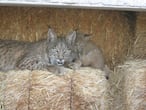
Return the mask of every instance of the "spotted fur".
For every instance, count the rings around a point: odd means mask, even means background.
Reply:
[[[11,41],[5,40],[1,40],[0,43],[0,61],[1,59],[0,66],[0,70],[5,71],[15,69],[27,69],[31,70],[38,69],[44,70],[42,69],[49,69],[49,66],[56,65],[58,66],[63,65],[67,62],[71,62],[73,59],[73,54],[74,56],[72,49],[72,42],[75,36],[74,37],[74,33],[71,33],[69,34],[65,37],[59,37],[58,39],[55,33],[52,29],[49,29],[47,39],[32,43],[28,42]]]

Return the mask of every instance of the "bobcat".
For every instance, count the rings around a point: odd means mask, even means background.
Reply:
[[[78,54],[75,62],[69,64],[69,67],[73,69],[77,69],[82,66],[89,66],[95,68],[100,69],[104,71],[105,71],[106,75],[107,80],[108,79],[108,75],[110,71],[110,70],[107,66],[106,64],[105,66],[105,60],[102,52],[99,47],[98,47],[91,41],[90,40],[90,35],[85,34],[77,32],[75,33],[77,34],[74,34],[76,37],[74,48],[75,50]]]
[[[61,37],[57,38],[57,36],[55,32],[51,29],[50,28],[47,35],[47,39],[32,43],[28,42],[11,41],[5,40],[0,40],[0,69],[1,71],[5,71],[15,69],[28,69],[30,70],[39,69],[41,70],[46,69],[51,71],[52,70],[58,69],[58,66],[64,65],[64,63],[69,62],[67,63],[72,62],[73,58],[75,57],[72,51],[74,51],[71,49],[74,41],[74,34],[76,33],[70,33],[65,37]],[[60,71],[59,69],[58,71]]]

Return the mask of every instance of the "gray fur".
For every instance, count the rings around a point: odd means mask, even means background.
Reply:
[[[8,40],[0,40],[0,61],[1,59],[0,65],[0,69],[1,71],[5,71],[15,69],[27,69],[31,70],[38,69],[42,70],[46,69],[48,70],[51,68],[52,70],[52,65],[58,65],[54,67],[56,70],[58,66],[63,65],[67,62],[71,62],[73,60],[73,56],[71,48],[70,40],[67,39],[73,36],[69,35],[66,36],[68,37],[60,37],[58,38],[53,30],[49,29],[47,39],[32,43],[28,42],[24,42]],[[50,68],[49,67],[50,65]]]
[[[74,48],[75,50],[78,54],[77,56],[79,57],[75,59],[77,60],[73,63],[71,63],[69,64],[70,68],[77,69],[81,67],[82,66],[89,66],[95,68],[100,69],[104,71],[105,71],[106,75],[107,78],[110,71],[108,67],[107,66],[106,64],[105,66],[105,60],[102,52],[100,48],[95,45],[91,40],[90,42],[90,37],[92,36],[81,33],[77,32],[76,35],[76,39]]]

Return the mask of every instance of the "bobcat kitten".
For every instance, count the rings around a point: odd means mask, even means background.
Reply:
[[[61,37],[57,38],[57,36],[53,30],[49,29],[47,36],[47,39],[32,43],[28,42],[10,41],[4,40],[0,40],[0,61],[1,59],[0,65],[0,69],[1,71],[5,71],[14,69],[18,68],[19,69],[27,69],[31,70],[38,69],[42,69],[40,70],[46,69],[51,71],[51,70],[58,69],[58,66],[63,65],[64,65],[65,62],[71,62],[73,57],[71,46],[73,42],[74,36],[75,33],[68,34],[66,37]],[[52,68],[53,66],[53,69]]]
[[[25,69],[31,69],[29,70],[37,69],[41,69],[46,68],[50,65],[56,65],[61,66],[59,65],[64,65],[65,62],[71,62],[73,57],[72,56],[72,52],[71,45],[73,40],[72,40],[74,36],[74,33],[69,34],[65,37],[61,37],[57,38],[57,36],[54,31],[50,30],[49,29],[48,35],[48,39],[46,40],[44,40],[34,43],[28,48],[29,50],[25,56],[21,58],[17,64],[18,68]]]
[[[89,66],[95,68],[100,69],[104,71],[105,71],[106,75],[107,80],[108,79],[108,75],[110,71],[106,64],[105,63],[104,57],[102,51],[91,41],[90,40],[90,35],[85,34],[77,32],[76,33],[76,39],[74,48],[76,52],[77,51],[78,52],[78,56],[77,60],[73,63],[69,64],[70,67],[74,69],[78,69],[81,66]]]

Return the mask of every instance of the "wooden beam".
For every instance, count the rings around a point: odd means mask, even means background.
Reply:
[[[83,8],[94,9],[98,9],[115,10],[120,10],[137,11],[146,11],[146,0],[0,0],[0,6],[38,6],[53,7],[57,7],[61,8],[59,7],[68,8]]]

